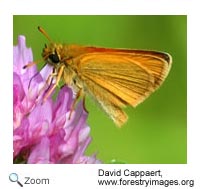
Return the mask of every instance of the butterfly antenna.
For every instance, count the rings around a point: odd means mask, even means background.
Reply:
[[[43,59],[40,59],[40,60],[32,62],[30,62],[22,67],[24,68],[22,69],[25,69],[33,66],[34,65],[39,63],[43,61]]]
[[[48,34],[47,33],[42,27],[38,26],[38,30],[50,41],[48,42],[52,42],[52,41]]]
[[[40,60],[38,61],[30,62],[22,67],[24,68],[22,69],[25,69],[33,66],[34,65],[39,63],[40,62],[42,61]]]
[[[38,30],[50,41],[48,42],[52,42],[51,38],[49,36],[46,32],[42,27],[38,26]],[[23,69],[29,68],[30,67],[34,65],[39,63],[40,62],[42,61],[41,60],[37,61],[31,62],[27,64],[24,66],[23,65]],[[49,56],[47,53],[46,57],[44,57],[42,58],[47,59],[45,58]]]

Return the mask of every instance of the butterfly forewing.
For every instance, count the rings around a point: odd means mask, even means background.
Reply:
[[[128,104],[132,106],[135,106],[141,102],[150,95],[153,91],[159,87],[167,75],[169,71],[171,63],[171,59],[169,54],[150,51],[139,51],[121,50],[113,51],[112,50],[105,52],[94,52],[86,53],[74,59],[75,66],[79,77],[83,83],[84,91],[91,96],[98,102],[102,108],[114,121],[119,127],[127,121],[127,116],[121,108]]]

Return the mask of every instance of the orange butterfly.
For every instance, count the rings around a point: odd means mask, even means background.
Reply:
[[[168,53],[153,51],[142,50],[122,49],[91,47],[76,45],[66,45],[52,42],[46,32],[40,27],[38,27],[39,31],[43,33],[51,43],[43,49],[42,55],[45,62],[54,68],[52,73],[48,79],[56,78],[56,81],[52,88],[48,91],[44,98],[48,98],[49,96],[58,85],[60,81],[64,81],[66,85],[70,85],[77,94],[71,109],[72,111],[80,95],[84,98],[86,94],[92,97],[115,123],[119,127],[123,125],[127,120],[127,115],[122,109],[128,105],[135,107],[136,106],[143,101],[161,85],[167,76],[170,70],[172,62],[172,58]],[[32,65],[32,62],[25,67]]]

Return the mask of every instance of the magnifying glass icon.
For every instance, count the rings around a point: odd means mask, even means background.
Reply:
[[[22,182],[21,184],[18,180],[18,174],[14,173],[11,173],[9,176],[9,180],[12,182],[16,182],[22,187],[23,187]]]

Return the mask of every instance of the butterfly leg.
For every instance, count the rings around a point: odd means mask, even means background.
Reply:
[[[58,74],[54,68],[52,72],[50,75],[49,75],[46,81],[46,85],[51,85],[54,77],[56,77]]]
[[[83,96],[83,107],[86,113],[88,113],[88,109],[87,111],[86,106],[85,103],[86,105],[85,101],[86,102],[85,94]]]
[[[62,65],[58,71],[59,72],[54,74],[53,72],[50,76],[50,77],[48,77],[47,81],[48,83],[48,78],[49,80],[53,78],[52,77],[57,76],[56,79],[55,85],[54,83],[52,87],[52,88],[48,90],[44,97],[43,102],[43,104],[52,93],[57,86],[58,86],[59,82],[60,81],[63,74],[64,68],[66,67],[63,66]]]
[[[72,113],[74,110],[78,100],[80,97],[81,96],[83,95],[83,92],[81,88],[77,93],[75,99],[74,99],[70,109],[70,113],[68,118],[70,121]]]
[[[39,97],[44,90],[45,90],[45,92],[45,93],[49,90],[51,85],[53,81],[53,78],[57,76],[58,75],[54,70],[48,77],[45,83],[39,91],[38,95]],[[45,89],[47,87],[46,91]]]

